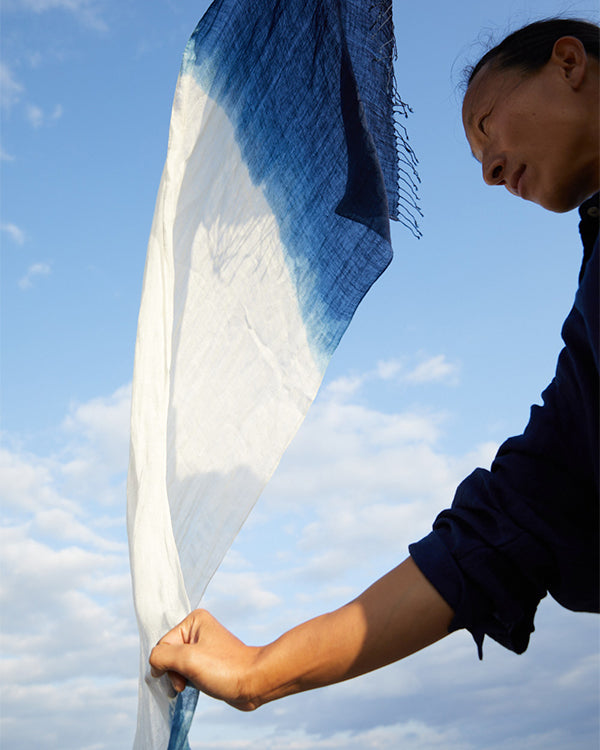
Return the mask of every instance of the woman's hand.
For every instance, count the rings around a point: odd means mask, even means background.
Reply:
[[[192,612],[177,626],[164,636],[151,652],[150,661],[153,676],[160,678],[166,671],[176,692],[181,692],[188,682],[206,694],[222,700],[243,711],[252,711],[260,705],[251,688],[253,671],[260,649],[247,646],[228,631],[207,611],[199,609]]]

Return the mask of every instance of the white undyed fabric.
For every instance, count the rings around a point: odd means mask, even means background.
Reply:
[[[148,656],[156,641],[198,604],[208,583],[302,421],[320,385],[324,373],[311,354],[275,219],[260,188],[252,183],[225,112],[208,97],[191,75],[180,75],[172,115],[167,158],[159,190],[149,243],[138,328],[133,385],[130,467],[128,481],[128,525],[135,606],[141,636],[139,709],[135,749],[156,750],[167,748],[170,728],[169,681],[150,678]]]

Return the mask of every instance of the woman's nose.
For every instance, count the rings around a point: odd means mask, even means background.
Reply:
[[[497,157],[488,161],[484,160],[482,168],[483,176],[484,181],[489,185],[501,185],[505,184],[504,174],[505,168],[505,164],[503,158]]]

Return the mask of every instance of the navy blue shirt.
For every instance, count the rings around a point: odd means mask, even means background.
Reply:
[[[467,628],[476,640],[480,655],[485,634],[519,654],[527,648],[538,603],[549,592],[562,606],[575,611],[599,611],[599,407],[599,379],[598,375],[599,331],[598,291],[600,282],[598,255],[599,195],[580,206],[580,231],[584,247],[584,257],[575,301],[561,331],[565,346],[559,356],[555,377],[543,394],[543,406],[532,406],[529,424],[521,436],[510,438],[500,448],[490,470],[477,469],[459,485],[451,508],[438,515],[430,535],[409,547],[410,554],[422,572],[456,612],[450,629]]]

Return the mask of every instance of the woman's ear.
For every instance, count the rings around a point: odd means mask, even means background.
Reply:
[[[581,41],[575,37],[565,36],[557,40],[554,45],[551,58],[551,62],[559,66],[561,74],[566,82],[570,85],[573,90],[579,89],[585,77],[588,62],[587,58],[587,54]]]

